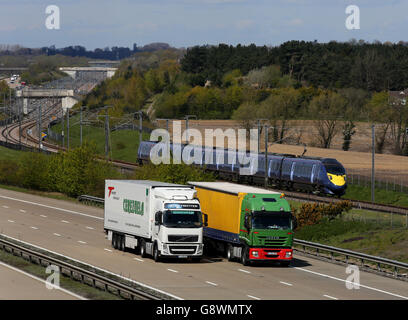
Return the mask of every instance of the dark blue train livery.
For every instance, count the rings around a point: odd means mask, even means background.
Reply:
[[[267,163],[266,167],[268,179],[268,184],[273,187],[291,190],[297,190],[339,196],[343,195],[347,187],[346,176],[346,172],[342,164],[335,159],[329,158],[322,158],[270,153],[267,157]],[[175,155],[183,155],[183,161],[189,164],[193,164],[204,168],[209,171],[215,172],[219,177],[240,183],[256,184],[264,185],[265,179],[265,155],[261,154],[217,148],[213,148],[175,144],[170,144],[170,154]],[[158,142],[147,141],[143,141],[138,150],[138,159],[140,163],[151,162],[151,150]],[[242,165],[241,157],[246,157],[248,161]],[[163,156],[160,152],[158,156]]]

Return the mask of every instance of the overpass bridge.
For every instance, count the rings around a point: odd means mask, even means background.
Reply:
[[[24,88],[16,91],[16,98],[23,98],[23,110],[24,114],[28,114],[29,104],[29,100],[44,99],[61,99],[64,112],[68,109],[72,108],[76,103],[80,101],[80,97],[75,94],[75,90],[69,89],[54,89],[50,88],[46,89],[40,89]]]
[[[67,74],[74,79],[93,79],[101,81],[107,78],[111,78],[117,70],[117,68],[111,67],[92,66],[94,67],[60,67],[59,70]]]

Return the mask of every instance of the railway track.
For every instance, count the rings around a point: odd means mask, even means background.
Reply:
[[[373,203],[366,201],[355,200],[343,198],[328,197],[306,193],[297,192],[285,190],[277,190],[285,194],[287,199],[311,202],[311,201],[321,203],[335,203],[346,200],[351,202],[353,208],[364,209],[372,211],[396,214],[401,215],[408,215],[408,208],[397,206],[377,203]],[[33,129],[36,125],[36,119],[27,119],[21,124],[22,132],[22,142],[24,137],[24,139],[31,142],[31,144],[23,144],[29,147],[34,147],[38,146],[38,137],[33,136],[26,133],[28,129]],[[134,163],[118,160],[109,160],[114,166],[124,171],[133,171],[140,166],[136,163]],[[8,140],[13,141],[14,144],[19,144],[19,139],[14,137],[11,133],[19,128],[19,123],[8,127],[6,133],[6,127],[1,133],[4,138],[8,133]],[[46,147],[48,151],[56,153],[60,151],[66,151],[66,148],[46,142],[41,143]],[[49,117],[51,112],[55,110],[56,105],[53,105],[44,113],[43,120]],[[100,159],[105,160],[102,156]]]

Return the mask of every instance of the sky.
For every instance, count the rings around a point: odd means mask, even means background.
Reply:
[[[213,0],[0,0],[0,44],[16,44],[34,48],[54,45],[59,48],[71,45],[80,45],[90,49],[118,46],[132,47],[134,42],[139,46],[154,42],[165,42],[174,47],[185,47],[208,44],[212,45],[223,43],[235,45],[239,43],[246,45],[250,44],[275,46],[289,40],[299,40],[324,42],[333,41],[348,41],[353,38],[371,42],[375,40],[396,42],[407,41],[408,19],[408,0]],[[46,8],[50,5],[57,5],[60,11],[60,30],[50,30],[46,28]],[[360,10],[360,30],[347,30],[345,23],[347,18],[346,9],[350,5],[357,5]]]

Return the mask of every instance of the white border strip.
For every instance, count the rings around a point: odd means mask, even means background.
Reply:
[[[67,259],[80,263],[84,265],[115,276],[122,279],[133,283],[157,292],[160,293],[164,294],[177,300],[185,300],[182,298],[177,296],[161,290],[142,283],[126,277],[119,275],[107,270],[97,267],[81,261],[58,253],[47,249],[45,249],[39,246],[8,236],[4,234],[0,234],[3,236],[9,239],[26,244],[27,245],[46,251]]]
[[[65,289],[50,283],[48,283],[44,280],[40,278],[30,274],[26,272],[9,265],[4,263],[0,261],[0,265],[4,267],[8,268],[14,271],[22,274],[33,279],[53,287],[53,289],[55,289],[59,290],[76,298],[82,300],[89,300],[85,298],[76,294]]]
[[[347,280],[345,280],[331,276],[313,271],[298,267],[292,267],[295,269],[307,272],[324,277],[339,281],[347,283],[354,284],[354,283]],[[399,295],[379,289],[371,287],[365,285],[359,284],[360,288],[361,287],[375,291],[393,296],[403,299],[408,300],[408,297]]]
[[[16,201],[32,205],[34,205],[47,208],[56,210],[64,212],[78,215],[96,219],[100,220],[104,220],[104,218],[99,217],[87,214],[74,211],[60,208],[55,207],[42,204],[24,200],[14,198],[0,195],[0,199],[1,198],[9,200]]]

